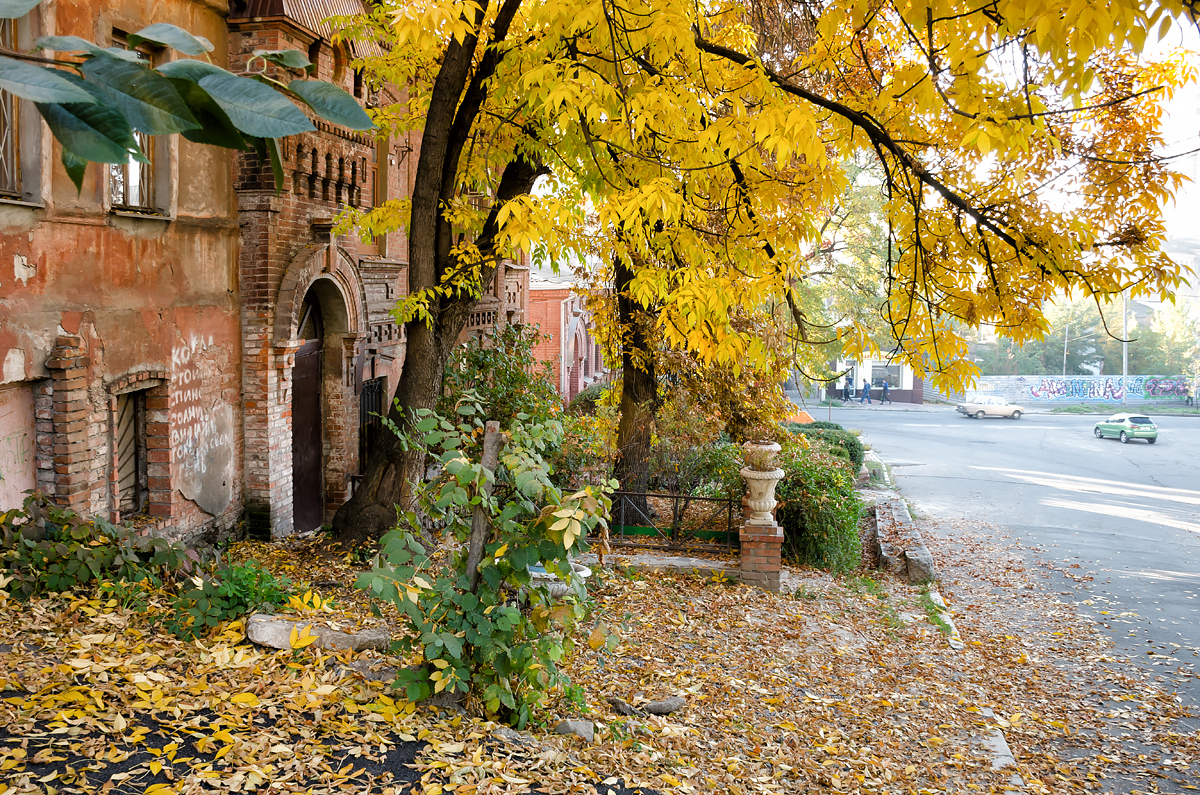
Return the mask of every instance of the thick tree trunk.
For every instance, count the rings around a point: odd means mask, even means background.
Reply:
[[[460,189],[458,172],[464,149],[471,141],[475,123],[487,97],[488,82],[506,52],[500,47],[490,46],[476,62],[481,20],[485,20],[489,0],[481,0],[477,9],[467,10],[474,31],[461,39],[450,39],[430,96],[413,186],[409,234],[409,289],[414,292],[437,287],[444,275],[458,264],[450,255],[454,231],[442,216],[443,204],[454,199]],[[412,411],[436,407],[448,358],[479,298],[455,298],[430,301],[430,323],[417,320],[406,323],[408,342],[403,370],[388,417],[402,429],[407,428]],[[358,491],[338,511],[333,521],[339,540],[346,542],[371,538],[395,525],[397,507],[411,509],[412,485],[424,475],[424,455],[419,451],[405,451],[400,440],[388,435],[372,453]],[[494,272],[498,212],[507,201],[530,192],[537,177],[544,173],[541,163],[518,156],[503,170],[491,211],[476,242],[485,261],[479,284],[486,285]],[[485,28],[488,44],[504,41],[523,0],[504,0],[493,23]]]
[[[369,539],[395,526],[397,508],[412,510],[412,486],[423,477],[425,462],[420,450],[405,450],[401,440],[385,434],[368,461],[362,482],[352,498],[337,511],[333,525],[340,542],[349,543]],[[405,324],[408,339],[403,370],[388,417],[401,429],[407,429],[413,410],[435,407],[441,392],[444,372],[451,353],[478,298],[436,300],[430,303],[431,325],[418,319]],[[507,165],[496,192],[496,200],[477,242],[484,256],[494,256],[494,240],[498,230],[496,219],[499,210],[507,201],[530,192],[535,181],[544,171],[540,164],[518,159]],[[418,243],[434,248],[438,244],[437,237],[449,235],[449,228],[432,240],[418,234],[414,224],[410,245],[414,250]],[[495,269],[493,265],[483,269],[481,283],[488,284]]]
[[[613,475],[620,483],[621,490],[639,493],[646,492],[649,480],[649,462],[653,425],[658,405],[657,382],[651,338],[652,319],[647,311],[637,305],[629,290],[634,273],[627,263],[617,258],[614,265],[615,287],[619,321],[622,331],[622,389],[617,443],[618,453]],[[649,509],[644,498],[632,498],[629,505],[648,517]],[[626,521],[642,522],[627,517]]]

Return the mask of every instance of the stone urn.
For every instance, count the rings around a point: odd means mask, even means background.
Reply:
[[[774,525],[774,519],[771,513],[777,504],[774,494],[776,485],[784,476],[784,471],[776,467],[776,455],[782,450],[779,444],[769,441],[748,441],[743,446],[743,458],[747,466],[741,469],[740,473],[747,485],[747,503],[752,513],[746,524],[757,525]]]

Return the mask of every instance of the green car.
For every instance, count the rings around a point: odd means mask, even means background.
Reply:
[[[1120,413],[1112,416],[1106,420],[1096,423],[1094,427],[1094,433],[1097,438],[1103,438],[1108,437],[1119,438],[1122,443],[1127,443],[1133,439],[1145,439],[1149,444],[1153,444],[1157,441],[1158,431],[1153,421],[1147,416],[1135,414]]]

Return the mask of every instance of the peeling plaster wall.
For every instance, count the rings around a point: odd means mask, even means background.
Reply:
[[[20,385],[35,400],[37,481],[64,504],[98,515],[115,518],[113,417],[117,391],[147,388],[145,433],[164,442],[148,452],[151,530],[189,540],[234,526],[242,506],[242,441],[239,365],[241,344],[237,274],[238,228],[230,153],[190,143],[179,136],[159,137],[154,149],[160,216],[136,217],[111,211],[106,167],[94,164],[87,170],[82,190],[77,192],[61,167],[61,151],[43,127],[43,138],[21,144],[37,147],[42,167],[39,207],[0,202],[0,384]],[[114,29],[131,32],[154,22],[171,22],[215,42],[214,62],[227,63],[225,9],[222,3],[164,2],[58,2],[53,10],[35,9],[40,35],[78,35],[107,45]]]

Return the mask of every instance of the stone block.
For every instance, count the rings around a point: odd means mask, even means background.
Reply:
[[[643,705],[643,709],[647,712],[656,715],[665,715],[673,713],[683,708],[686,703],[685,699],[678,696],[651,702]]]
[[[246,627],[247,636],[253,643],[283,650],[291,649],[290,637],[293,629],[301,633],[306,626],[311,634],[318,638],[312,645],[324,649],[350,649],[356,651],[367,649],[385,651],[389,648],[391,639],[386,629],[372,628],[353,633],[343,632],[309,622],[286,619],[266,614],[255,614],[248,619]]]
[[[554,729],[555,733],[566,735],[574,735],[583,739],[589,744],[593,742],[594,738],[594,725],[592,721],[584,720],[563,720]]]

